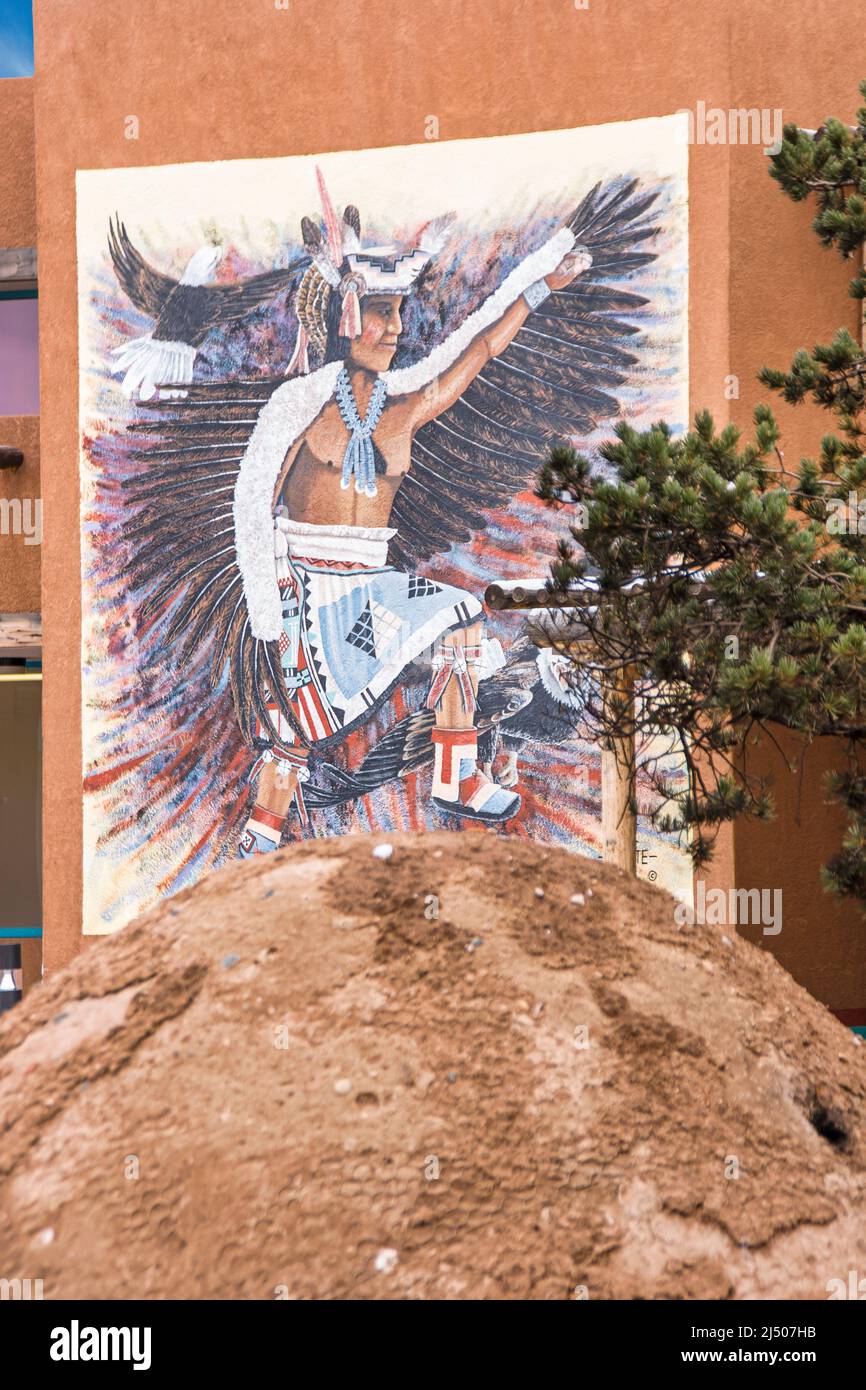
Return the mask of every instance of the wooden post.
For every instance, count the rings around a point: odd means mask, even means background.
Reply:
[[[603,860],[636,875],[636,815],[630,804],[628,769],[633,766],[634,752],[634,735],[617,740],[618,748],[602,748],[601,779]],[[634,681],[632,672],[615,678],[605,685],[602,696],[608,709],[614,700],[622,713],[622,700],[626,699],[625,716],[630,717],[634,708]]]

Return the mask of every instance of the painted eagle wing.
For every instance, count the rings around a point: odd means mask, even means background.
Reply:
[[[412,443],[411,464],[396,493],[390,519],[397,532],[388,550],[392,563],[406,570],[455,544],[468,544],[473,531],[485,529],[485,512],[506,505],[531,484],[551,444],[575,435],[586,435],[620,412],[617,391],[638,359],[625,346],[637,328],[619,316],[645,306],[647,299],[611,283],[656,259],[654,253],[641,248],[659,231],[646,216],[659,193],[638,193],[638,180],[622,180],[590,190],[567,223],[577,243],[593,253],[593,266],[563,290],[553,292],[528,318],[505,350],[487,363],[455,404],[417,430]]]
[[[236,321],[245,317],[278,294],[294,285],[299,269],[309,266],[309,255],[300,255],[286,267],[264,272],[235,282],[202,287],[202,318],[207,320],[211,327]]]
[[[251,745],[257,734],[257,720],[279,742],[272,709],[273,704],[300,736],[281,676],[278,643],[253,638],[235,547],[233,501],[238,471],[259,413],[282,378],[189,386],[185,400],[151,404],[134,426],[137,439],[129,457],[135,468],[123,480],[124,499],[132,511],[123,533],[128,550],[130,586],[139,594],[138,619],[139,636],[155,653],[171,650],[179,670],[208,652],[210,687],[216,690],[227,671],[235,713],[244,740]]]
[[[166,302],[179,283],[176,279],[157,270],[146,261],[130,240],[124,224],[117,218],[110,220],[108,241],[110,255],[118,281],[136,308],[154,318],[159,316]]]

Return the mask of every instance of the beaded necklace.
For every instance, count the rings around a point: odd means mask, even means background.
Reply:
[[[377,377],[365,417],[361,420],[347,370],[344,366],[338,377],[336,385],[336,398],[341,417],[350,433],[350,439],[344,454],[340,488],[349,489],[353,474],[355,481],[355,491],[370,497],[377,496],[372,436],[383,411],[387,394],[385,382],[381,376]]]

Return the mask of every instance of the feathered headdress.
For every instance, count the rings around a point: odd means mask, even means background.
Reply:
[[[361,247],[359,209],[349,204],[338,218],[320,170],[316,169],[324,226],[322,230],[310,217],[302,217],[301,229],[304,246],[312,261],[299,286],[295,305],[299,324],[297,342],[286,374],[310,372],[310,348],[323,358],[327,345],[327,318],[332,292],[340,295],[339,336],[352,339],[361,333],[361,299],[372,294],[406,295],[434,254],[441,248],[454,217],[453,212],[424,223],[408,242],[383,246]]]

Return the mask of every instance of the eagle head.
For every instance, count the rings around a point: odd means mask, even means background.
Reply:
[[[581,710],[586,703],[585,694],[581,692],[581,681],[575,682],[572,665],[567,657],[550,648],[541,648],[536,659],[537,666],[542,685],[547,692],[557,704],[566,706],[572,710]]]
[[[200,286],[211,281],[223,254],[223,250],[221,246],[209,243],[199,249],[190,259],[181,278],[180,284],[190,286]]]

